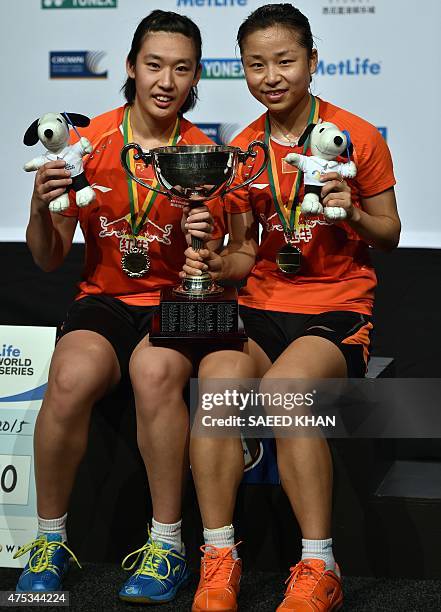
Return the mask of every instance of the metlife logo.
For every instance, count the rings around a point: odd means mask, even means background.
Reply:
[[[204,7],[221,8],[243,7],[248,5],[248,0],[177,0],[176,6],[179,8],[202,8]]]
[[[95,8],[104,9],[117,8],[117,0],[41,0],[41,9],[82,9]]]
[[[244,74],[242,64],[240,60],[236,59],[207,59],[203,58],[201,62],[203,66],[201,78],[204,79],[244,79]]]
[[[352,59],[346,59],[335,62],[327,62],[323,60],[319,61],[317,66],[316,75],[321,76],[366,76],[371,75],[375,76],[381,74],[381,66],[380,62],[374,62],[367,58],[362,58],[356,57]]]
[[[23,356],[23,352],[22,349],[11,344],[3,344],[0,350],[0,375],[13,376],[31,376],[34,374],[34,370],[32,366],[32,359]]]
[[[101,68],[100,63],[106,54],[101,51],[52,51],[50,54],[50,79],[61,78],[89,78],[102,79],[107,78],[108,71]]]

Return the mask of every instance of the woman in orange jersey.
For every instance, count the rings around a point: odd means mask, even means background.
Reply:
[[[376,276],[368,258],[369,245],[388,251],[398,246],[400,226],[393,187],[395,183],[389,149],[377,130],[366,121],[310,94],[309,85],[318,63],[308,19],[290,4],[265,5],[252,13],[239,28],[238,39],[247,85],[252,95],[268,110],[240,133],[232,144],[244,148],[254,139],[267,140],[271,162],[257,183],[231,194],[225,199],[229,217],[230,243],[221,255],[204,250],[197,255],[189,248],[185,270],[208,269],[215,279],[248,279],[240,297],[241,312],[249,339],[248,351],[258,365],[262,381],[261,390],[272,391],[272,381],[277,381],[277,391],[283,390],[283,379],[303,379],[303,390],[308,388],[307,379],[358,377],[365,375]],[[309,436],[277,438],[277,456],[280,479],[302,531],[302,558],[292,569],[285,596],[277,610],[336,610],[342,606],[341,577],[333,556],[331,530],[332,464],[327,439]],[[240,439],[192,438],[190,456],[208,546],[205,552],[198,591],[193,604],[193,612],[215,610],[220,597],[228,610],[236,610],[241,566],[236,549],[232,521],[236,491],[244,470]],[[308,124],[327,121],[350,133],[358,173],[355,179],[345,180],[335,173],[322,175],[321,206],[343,208],[345,221],[331,222],[327,214],[299,215],[303,192],[297,170],[285,160],[290,153],[307,154],[309,145],[299,147]],[[201,374],[215,377],[218,357],[208,356]],[[258,225],[263,229],[259,245]]]
[[[188,17],[156,9],[138,25],[126,63],[128,77],[123,88],[127,103],[96,118],[80,133],[91,141],[94,152],[85,158],[85,173],[97,196],[89,207],[78,208],[74,200],[63,214],[50,214],[47,204],[62,193],[72,182],[62,160],[45,164],[36,175],[26,239],[36,263],[47,272],[59,266],[70,249],[75,229],[79,221],[86,243],[85,265],[77,299],[67,314],[51,363],[48,388],[37,421],[35,433],[35,466],[39,523],[37,539],[21,551],[31,550],[31,559],[21,575],[16,589],[23,591],[60,590],[71,552],[66,545],[66,514],[75,475],[86,448],[92,405],[111,390],[125,377],[129,377],[135,393],[138,441],[149,479],[154,516],[151,534],[132,564],[128,559],[124,566],[135,571],[119,592],[121,599],[159,603],[173,599],[178,589],[189,579],[180,526],[182,489],[188,461],[188,414],[181,393],[193,369],[190,356],[173,349],[158,348],[174,378],[172,384],[165,388],[154,370],[146,374],[149,328],[162,286],[177,284],[187,244],[181,225],[186,223],[191,234],[209,241],[212,228],[211,216],[203,206],[193,211],[187,221],[179,204],[138,186],[127,177],[121,166],[120,153],[125,143],[135,141],[145,150],[169,144],[213,144],[201,131],[182,116],[196,103],[196,88],[201,72],[201,38],[199,29]],[[132,170],[146,181],[153,179],[152,170],[141,164]],[[161,393],[161,406],[149,401]],[[216,228],[213,238],[223,236],[222,228]]]

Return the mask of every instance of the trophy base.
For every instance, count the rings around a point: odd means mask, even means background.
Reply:
[[[244,342],[248,340],[238,311],[237,290],[233,287],[223,288],[221,293],[216,292],[189,298],[187,292],[176,292],[171,286],[161,290],[161,300],[158,310],[153,317],[152,329],[149,338],[151,343],[156,346],[168,346],[190,342],[194,344],[204,345],[210,350],[230,349],[241,350]]]

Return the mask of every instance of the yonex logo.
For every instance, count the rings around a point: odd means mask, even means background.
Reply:
[[[240,60],[236,59],[224,58],[226,59],[202,59],[202,66],[203,68],[201,78],[206,79],[244,79],[244,74],[242,64]]]
[[[44,9],[71,9],[96,8],[117,8],[117,0],[42,0],[41,7]]]

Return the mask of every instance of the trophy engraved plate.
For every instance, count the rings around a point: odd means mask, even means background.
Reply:
[[[232,287],[225,288],[223,292],[199,299],[189,299],[174,292],[172,287],[167,287],[161,291],[161,301],[156,314],[153,319],[153,324],[150,339],[155,345],[168,346],[180,340],[186,340],[196,344],[205,343],[209,339],[214,346],[232,347],[241,345],[247,339],[243,329],[243,325],[239,315],[236,289]]]

